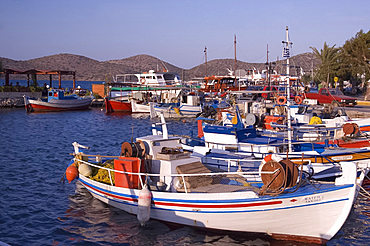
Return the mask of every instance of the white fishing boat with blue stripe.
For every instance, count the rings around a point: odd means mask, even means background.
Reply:
[[[292,163],[288,159],[279,161],[271,160],[261,164],[260,170],[256,172],[217,172],[202,164],[199,158],[192,156],[181,148],[180,137],[169,137],[164,123],[162,135],[153,135],[137,138],[135,143],[123,143],[120,156],[89,155],[78,150],[86,147],[74,142],[74,157],[66,172],[67,179],[71,181],[76,178],[94,197],[107,204],[136,215],[142,226],[150,219],[202,228],[238,232],[266,234],[278,239],[301,241],[305,242],[324,243],[331,239],[340,229],[348,217],[356,197],[356,183],[357,171],[356,164],[352,162],[340,162],[343,174],[332,183],[322,183],[306,179],[301,170],[301,165]],[[262,186],[249,182],[244,175],[257,176],[262,179]]]

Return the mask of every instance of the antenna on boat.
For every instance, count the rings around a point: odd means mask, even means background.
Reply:
[[[283,45],[284,43],[283,52],[283,58],[286,58],[287,60],[286,68],[287,74],[286,73],[287,83],[287,113],[288,133],[288,151],[291,152],[292,150],[292,146],[291,142],[292,138],[291,116],[290,105],[290,67],[289,62],[290,54],[289,45],[290,45],[294,44],[290,41],[289,40],[289,35],[288,26],[286,26],[286,41],[282,41]]]

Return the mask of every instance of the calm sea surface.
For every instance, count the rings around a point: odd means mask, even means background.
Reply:
[[[255,235],[244,236],[224,233],[207,232],[188,227],[173,227],[158,221],[150,220],[145,228],[141,227],[135,216],[107,205],[94,198],[80,185],[74,181],[70,183],[61,183],[60,181],[73,152],[72,142],[76,141],[92,148],[89,153],[118,155],[122,143],[136,137],[150,134],[150,126],[152,122],[147,116],[131,115],[107,115],[99,109],[72,112],[27,114],[23,108],[0,109],[0,241],[13,245],[207,245],[307,245],[299,243],[274,240]],[[344,226],[327,245],[370,245],[370,199],[360,196]],[[178,134],[190,134],[190,130],[196,129],[196,122],[192,120],[180,121],[168,121],[170,132]],[[366,189],[370,192],[370,184]]]

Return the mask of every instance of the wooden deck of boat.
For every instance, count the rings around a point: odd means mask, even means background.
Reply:
[[[186,192],[207,193],[220,193],[233,192],[245,190],[255,191],[256,188],[249,185],[249,183],[241,175],[233,174],[228,175],[218,175],[212,176],[208,175],[192,176],[185,176],[184,179],[186,187]],[[192,174],[211,173],[224,172],[226,171],[216,168],[212,168],[212,171],[201,162],[195,162],[193,163],[177,166],[176,169],[179,174]],[[230,179],[235,180],[243,185],[236,185],[224,184],[229,182]],[[185,188],[181,188],[176,190],[179,192],[185,192]]]

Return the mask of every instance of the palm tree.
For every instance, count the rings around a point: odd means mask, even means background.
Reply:
[[[313,53],[321,62],[320,66],[316,69],[316,77],[321,81],[325,81],[329,82],[331,77],[332,79],[336,74],[337,69],[338,70],[339,66],[338,61],[339,55],[338,51],[340,50],[337,48],[335,48],[335,44],[331,47],[328,46],[326,42],[325,41],[323,49],[319,50],[314,47],[309,47],[312,49]]]

